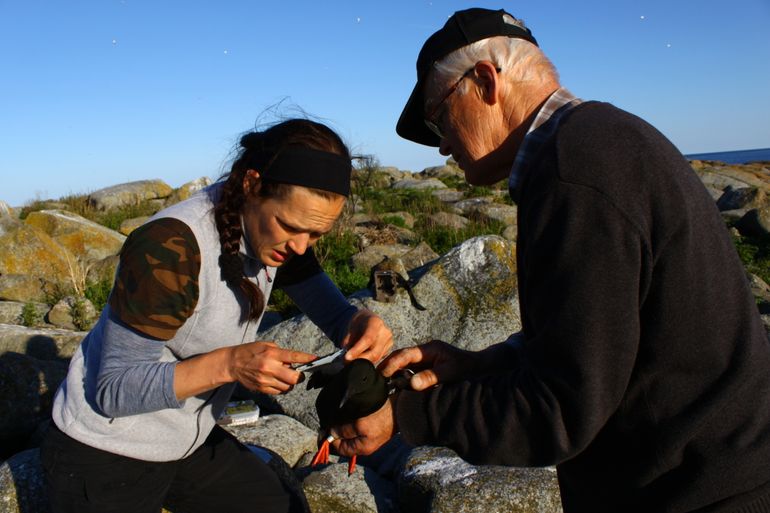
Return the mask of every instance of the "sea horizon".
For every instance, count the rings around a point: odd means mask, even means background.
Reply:
[[[770,161],[770,148],[760,148],[756,149],[752,149],[716,152],[684,154],[688,160],[705,160],[720,161],[729,164],[744,164],[757,161]]]

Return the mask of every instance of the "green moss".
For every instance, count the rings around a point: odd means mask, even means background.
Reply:
[[[770,236],[760,237],[748,237],[733,234],[732,239],[737,252],[747,271],[758,276],[767,283],[770,283]]]
[[[345,296],[349,295],[366,287],[369,278],[368,274],[355,270],[351,264],[351,257],[359,252],[354,233],[338,229],[322,237],[314,247],[315,253],[324,270]],[[283,291],[276,290],[272,292],[268,305],[271,310],[280,312],[283,317],[295,315],[298,311],[295,304]]]
[[[464,189],[468,187],[467,182],[460,176],[446,176],[437,178],[449,188],[460,190]]]
[[[42,317],[38,311],[33,303],[28,302],[24,304],[22,309],[21,318],[22,324],[27,327],[32,327],[38,325],[42,321]]]
[[[393,190],[371,189],[361,197],[364,199],[367,211],[379,214],[397,211],[417,212],[429,214],[447,210],[449,209],[436,197],[428,190],[407,189]]]
[[[504,224],[498,221],[478,221],[472,220],[464,227],[460,229],[456,229],[443,226],[435,226],[429,223],[422,216],[415,225],[415,231],[421,238],[425,242],[435,251],[439,254],[444,254],[453,247],[471,238],[482,235],[500,235],[505,228]]]
[[[299,310],[295,304],[284,291],[275,289],[271,293],[268,304],[269,310],[277,312],[284,318],[291,317],[299,313]]]
[[[346,296],[365,287],[368,282],[368,275],[352,268],[351,262],[352,256],[360,252],[355,235],[352,231],[340,230],[335,230],[319,240],[315,248],[319,261],[326,272]]]
[[[30,213],[47,209],[50,203],[45,201],[39,200],[35,200],[22,207],[19,213],[19,218],[22,220],[26,219]]]
[[[85,297],[91,301],[97,312],[101,312],[107,302],[112,286],[112,280],[103,279],[97,282],[87,284],[84,293]]]
[[[406,227],[406,223],[403,217],[396,215],[385,215],[381,217],[381,221],[386,224],[388,224],[399,227],[404,228]]]
[[[135,205],[129,205],[99,213],[94,216],[94,221],[109,228],[117,231],[125,220],[141,217],[150,216],[156,213],[159,209],[156,203],[147,200]]]

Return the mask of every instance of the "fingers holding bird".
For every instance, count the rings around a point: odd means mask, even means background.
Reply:
[[[392,353],[381,362],[378,368],[385,377],[393,376],[399,370],[409,368],[416,372],[410,381],[410,385],[413,390],[422,391],[441,383],[457,381],[467,374],[469,364],[473,357],[473,353],[460,349],[440,340],[434,340],[421,345],[397,350]]]
[[[248,389],[274,395],[285,393],[291,390],[293,386],[302,381],[303,375],[290,367],[291,364],[298,364],[307,363],[317,358],[315,355],[281,348],[271,341],[257,341],[233,347],[230,354],[229,365],[229,372],[234,381],[238,381]]]
[[[334,427],[330,431],[335,440],[331,444],[339,454],[348,457],[368,455],[373,453],[393,437],[397,430],[394,405],[395,398],[391,396],[379,410],[365,417],[360,418],[349,424]]]
[[[357,312],[351,320],[348,333],[342,341],[342,346],[348,349],[345,360],[349,362],[358,358],[364,358],[376,364],[389,352],[393,345],[393,337],[391,331],[382,319],[370,310],[362,309]]]

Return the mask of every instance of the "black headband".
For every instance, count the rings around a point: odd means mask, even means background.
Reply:
[[[255,168],[260,174],[262,180],[308,187],[333,192],[348,197],[350,192],[351,163],[349,159],[339,154],[302,147],[290,146],[280,152],[266,169]]]

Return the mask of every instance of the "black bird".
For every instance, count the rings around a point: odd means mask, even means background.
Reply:
[[[390,392],[389,383],[368,359],[355,359],[334,374],[315,372],[308,381],[307,388],[322,388],[315,403],[323,440],[322,444],[313,460],[312,465],[328,463],[329,443],[335,439],[328,433],[332,426],[350,423],[375,412],[384,405]],[[355,470],[356,456],[354,455],[349,462],[349,475]]]

